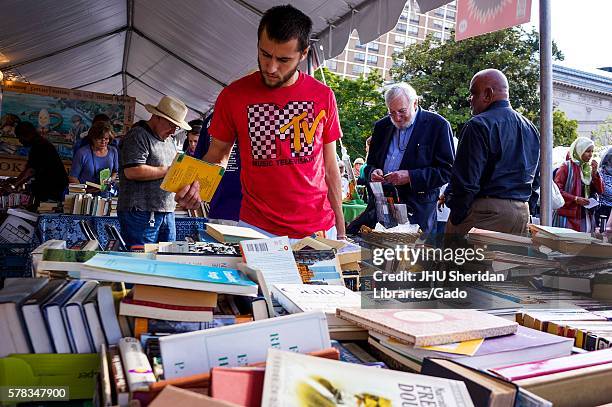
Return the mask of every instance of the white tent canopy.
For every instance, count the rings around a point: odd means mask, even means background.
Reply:
[[[267,0],[187,0],[176,2],[157,0],[3,0],[0,42],[0,67],[6,78],[46,85],[115,94],[126,94],[137,98],[136,118],[149,118],[143,107],[146,103],[156,104],[162,95],[173,95],[183,100],[190,109],[189,118],[195,118],[209,111],[222,87],[256,68],[257,25],[264,11],[273,6],[287,2]],[[395,27],[406,0],[299,0],[290,3],[311,17],[313,24],[314,49],[319,62],[342,53],[350,34],[356,28],[361,44],[371,41]]]

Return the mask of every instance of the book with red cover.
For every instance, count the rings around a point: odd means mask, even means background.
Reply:
[[[134,299],[131,291],[127,296],[122,299],[120,305],[119,314],[136,317],[177,321],[206,322],[212,321],[214,307],[174,305],[156,302],[139,300]]]
[[[605,364],[612,363],[612,349],[606,349],[595,351],[557,358],[527,363],[510,365],[489,369],[492,373],[508,380],[513,381],[535,377],[572,370]]]
[[[427,346],[445,344],[483,338],[500,336],[517,333],[518,323],[482,312],[473,310],[445,309],[410,310],[406,309],[372,309],[350,308],[337,308],[337,316],[352,322],[359,326],[393,338],[403,343],[412,344],[416,346]]]
[[[228,368],[218,367],[211,370],[210,383],[210,394],[213,398],[226,401],[247,407],[259,407],[261,404],[265,373],[265,368],[261,367],[246,367]]]

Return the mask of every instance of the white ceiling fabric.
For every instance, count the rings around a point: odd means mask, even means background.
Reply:
[[[267,0],[185,0],[178,2],[155,0],[3,0],[0,22],[0,51],[9,61],[0,62],[0,69],[8,76],[16,76],[31,83],[115,94],[126,93],[137,98],[136,118],[149,118],[142,104],[155,104],[163,94],[172,95],[184,101],[190,109],[188,117],[195,118],[210,111],[222,87],[257,68],[256,56],[257,28],[262,13],[269,8],[287,2]],[[344,50],[351,32],[356,29],[363,44],[394,28],[406,0],[299,0],[290,3],[311,17],[318,61],[336,56]]]

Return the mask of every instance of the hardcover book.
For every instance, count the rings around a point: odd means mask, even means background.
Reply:
[[[262,405],[269,407],[354,405],[355,406],[396,406],[409,405],[422,406],[426,405],[467,407],[474,405],[464,383],[459,381],[426,376],[335,361],[273,349],[269,349],[262,401]]]
[[[81,278],[111,281],[120,281],[128,283],[143,284],[209,291],[240,295],[257,295],[257,284],[248,279],[242,272],[232,269],[165,262],[160,261],[102,254],[98,254],[83,264],[83,269],[79,274]]]
[[[418,346],[429,346],[511,334],[517,331],[518,324],[514,322],[479,311],[469,310],[448,309],[432,310],[380,309],[338,308],[337,316],[352,322],[367,329],[389,336],[401,342]]]
[[[341,319],[336,316],[336,309],[339,307],[361,307],[361,296],[357,293],[350,290],[343,286],[329,285],[283,284],[274,284],[271,291],[272,295],[285,310],[292,314],[301,312],[314,311],[325,311],[329,327],[342,326],[355,326],[354,324],[345,320]]]
[[[267,236],[253,229],[245,227],[207,223],[206,226],[206,233],[208,234],[219,242],[229,243],[238,242],[243,240],[260,239],[267,239]]]
[[[498,367],[489,370],[495,374],[508,380],[514,381],[556,373],[599,365],[612,363],[612,349],[606,349],[595,351],[558,358],[543,360],[527,363]]]
[[[226,367],[242,366],[265,361],[268,348],[277,348],[299,352],[310,352],[331,347],[325,315],[321,312],[309,312],[294,315],[272,318],[241,324],[187,333],[166,336],[159,339],[164,370],[165,379],[181,377],[207,372],[213,367],[219,366]]]

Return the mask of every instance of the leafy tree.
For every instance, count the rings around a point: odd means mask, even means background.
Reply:
[[[576,120],[569,119],[563,111],[555,109],[553,112],[553,143],[554,147],[561,146],[569,146],[578,136],[577,127],[578,129],[578,121]]]
[[[609,115],[603,123],[598,126],[597,129],[592,131],[592,139],[593,139],[600,143],[604,146],[611,145],[612,143],[612,115]]]
[[[382,91],[383,80],[376,69],[367,76],[361,76],[356,79],[341,78],[324,67],[323,72],[326,84],[334,91],[336,97],[340,122],[343,133],[342,141],[352,160],[358,157],[365,157],[365,141],[371,134],[375,122],[387,114]],[[314,76],[322,82],[321,70],[317,70]]]
[[[488,68],[495,68],[504,72],[508,79],[510,88],[510,100],[513,107],[525,113],[530,113],[534,117],[539,116],[539,88],[538,35],[535,30],[528,32],[521,28],[511,28],[456,42],[453,38],[441,45],[431,36],[421,43],[411,45],[396,55],[391,73],[394,81],[408,81],[422,97],[421,106],[426,109],[436,111],[448,120],[455,131],[471,117],[468,100],[470,80],[476,72]],[[563,60],[563,55],[553,43],[554,59]]]

